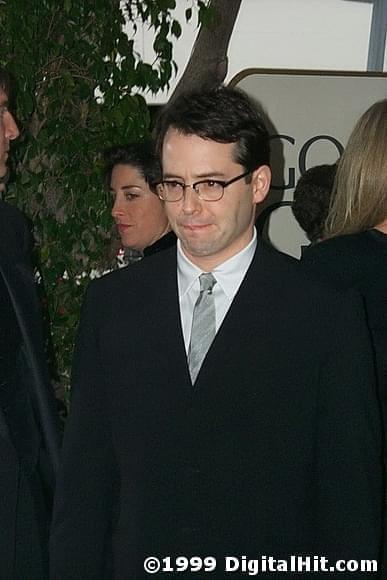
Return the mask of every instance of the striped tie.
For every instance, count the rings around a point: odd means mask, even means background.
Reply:
[[[214,299],[212,292],[213,288],[216,283],[216,280],[212,273],[204,273],[199,276],[200,286],[200,293],[194,308],[193,314],[190,343],[188,353],[188,362],[192,384],[194,384],[205,356],[215,336],[216,330],[215,306]]]

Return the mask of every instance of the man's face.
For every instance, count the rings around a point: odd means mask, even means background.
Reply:
[[[186,188],[184,198],[177,202],[165,202],[166,212],[172,228],[180,240],[185,253],[190,260],[203,270],[210,271],[244,248],[252,238],[256,204],[264,200],[270,186],[270,169],[266,166],[262,166],[253,172],[249,183],[244,179],[237,181],[224,189],[224,196],[218,201],[201,201],[193,188]],[[163,143],[162,162],[164,179],[173,180],[190,185],[204,179],[227,181],[245,172],[245,168],[233,160],[234,143],[225,144],[203,139],[195,135],[185,135],[172,128],[167,133]]]
[[[8,99],[8,95],[0,87],[0,177],[3,177],[7,171],[7,161],[10,141],[17,138],[19,135],[19,131],[15,121],[12,115],[7,109]],[[4,184],[0,184],[0,191],[4,188]]]
[[[113,169],[111,179],[111,191],[114,201],[112,215],[116,223],[121,240],[123,246],[134,249],[143,250],[155,242],[169,230],[169,224],[164,209],[164,205],[157,196],[151,190],[138,169],[132,166],[118,163]]]

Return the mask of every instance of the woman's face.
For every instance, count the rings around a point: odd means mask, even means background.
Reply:
[[[143,250],[154,243],[170,229],[164,210],[163,202],[152,192],[138,169],[130,165],[122,164],[116,164],[113,169],[111,177],[110,189],[113,199],[112,217],[114,218],[123,246],[138,250]]]

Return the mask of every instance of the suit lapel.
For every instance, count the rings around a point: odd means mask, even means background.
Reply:
[[[278,282],[274,282],[271,276],[271,263],[272,259],[270,253],[259,239],[258,244],[251,264],[214,340],[210,347],[204,360],[195,384],[195,390],[200,390],[202,383],[207,390],[209,384],[224,384],[220,377],[224,376],[223,368],[228,368],[230,361],[235,360],[239,369],[243,363],[244,357],[253,343],[259,357],[259,351],[267,341],[264,330],[270,328],[272,312],[267,307],[267,298],[272,292]],[[245,323],[248,319],[250,321],[247,327]],[[236,388],[238,380],[232,388]],[[251,336],[255,329],[255,334]]]
[[[36,321],[40,320],[36,310],[36,296],[34,296],[34,281],[31,273],[23,263],[10,264],[8,261],[3,259],[0,263],[0,269],[7,287],[24,342],[27,343],[40,344],[35,341],[36,333],[40,334],[40,330],[36,326]]]
[[[0,406],[0,436],[12,445],[10,434],[7,422],[2,408]],[[8,290],[8,285],[5,277],[3,271],[3,264],[1,260],[0,263],[0,276],[2,276],[4,280],[5,286]]]
[[[50,455],[55,470],[59,464],[59,436],[58,427],[54,418],[55,414],[55,406],[53,393],[49,393],[50,383],[46,367],[45,354],[43,348],[42,330],[40,325],[41,315],[38,305],[38,298],[35,291],[35,285],[32,272],[28,266],[22,262],[10,263],[3,255],[0,262],[0,270],[8,290],[22,336],[25,358],[29,367],[31,378],[29,382],[31,386],[31,396],[41,424],[47,449]]]
[[[12,444],[11,442],[9,429],[2,409],[0,406],[0,437],[1,437],[6,440],[10,443]]]
[[[166,372],[172,372],[173,382],[178,385],[181,391],[181,384],[186,394],[190,393],[191,385],[184,342],[181,321],[177,276],[177,267],[176,248],[173,248],[169,251],[163,252],[165,260],[165,264],[160,269],[160,275],[157,283],[159,289],[157,302],[153,303],[154,311],[152,318],[157,325],[151,330],[151,336],[157,337],[161,341],[158,345],[158,351],[163,360],[162,362]]]

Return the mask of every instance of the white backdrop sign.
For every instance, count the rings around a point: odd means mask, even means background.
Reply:
[[[249,69],[240,73],[231,81],[231,85],[240,87],[261,104],[268,119],[269,130],[272,136],[273,187],[266,205],[293,198],[294,187],[300,175],[308,168],[325,163],[333,163],[338,159],[357,120],[371,104],[383,98],[387,98],[387,74],[383,73],[379,74],[336,72]],[[295,221],[289,207],[282,207],[272,212],[268,225],[267,234],[271,242],[280,250],[298,257],[301,245],[309,243]]]

